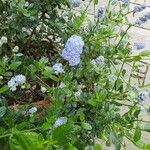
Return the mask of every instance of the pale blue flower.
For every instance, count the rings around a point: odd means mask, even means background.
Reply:
[[[16,91],[16,89],[18,85],[15,81],[15,78],[13,76],[9,82],[8,80],[8,87],[9,87],[11,91]]]
[[[33,108],[29,109],[29,113],[32,114],[36,113],[37,112],[37,108],[35,107],[31,107]]]
[[[75,66],[79,64],[80,62],[80,56],[76,55],[75,55],[72,57],[71,58],[69,61],[69,65],[71,66]]]
[[[20,74],[21,75],[16,75],[15,78],[15,82],[19,85],[21,85],[25,83],[26,79],[26,77],[24,75]]]
[[[82,1],[83,0],[70,0],[70,5],[73,7],[79,7]]]
[[[55,72],[56,75],[60,74],[58,73],[63,73],[64,72],[63,65],[60,63],[56,63],[56,64],[52,66],[54,67],[52,67]]]
[[[68,61],[70,66],[75,66],[79,64],[80,62],[80,55],[82,54],[84,43],[81,37],[76,35],[72,35],[67,41],[65,47],[62,51],[62,56],[64,59]]]
[[[56,128],[57,128],[67,123],[67,119],[68,121],[67,117],[62,117],[58,118],[55,122],[53,127]]]
[[[67,86],[62,82],[61,82],[59,86],[60,89],[61,87],[61,89]]]
[[[145,43],[134,43],[134,46],[137,48],[135,49],[141,50],[139,49],[144,49],[145,47]]]
[[[21,75],[16,75],[16,76],[11,78],[11,79],[8,83],[8,87],[9,87],[11,91],[16,91],[17,86],[19,86],[25,83],[26,81],[26,77],[25,76],[20,74]]]

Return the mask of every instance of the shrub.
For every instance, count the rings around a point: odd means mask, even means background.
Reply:
[[[3,148],[15,150],[62,149],[73,150],[96,149],[94,150],[102,149],[105,144],[108,146],[113,144],[116,150],[121,149],[121,147],[125,147],[124,142],[124,137],[128,139],[138,147],[142,149],[149,149],[149,145],[141,142],[141,134],[142,130],[149,131],[149,124],[142,124],[143,120],[139,119],[139,115],[142,109],[141,102],[147,101],[149,95],[149,91],[134,87],[130,76],[127,80],[128,71],[125,67],[126,63],[131,66],[132,70],[138,69],[138,62],[144,58],[150,55],[149,51],[145,51],[135,55],[132,54],[132,48],[129,40],[128,31],[134,25],[129,23],[126,17],[127,13],[133,13],[129,11],[129,1],[110,1],[106,7],[100,7],[93,20],[89,19],[87,11],[88,7],[80,11],[76,9],[82,2],[79,0],[75,1],[61,0],[33,0],[12,0],[2,0],[0,3],[0,38],[0,53],[1,57],[0,62],[0,91],[1,95],[0,104],[0,141]],[[44,101],[44,108],[36,107],[35,102],[39,101],[44,99],[48,99],[48,109]],[[94,3],[94,7],[98,4],[97,0],[90,2]],[[116,6],[119,10],[113,10]],[[126,28],[124,26],[126,22],[128,24]],[[125,108],[125,112],[121,111]]]

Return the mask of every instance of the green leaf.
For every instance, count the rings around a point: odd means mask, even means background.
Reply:
[[[54,141],[57,141],[58,144],[63,145],[67,145],[70,140],[69,141],[72,131],[72,126],[69,125],[71,124],[67,124],[63,125],[54,129],[52,138],[53,138]]]
[[[143,58],[140,56],[135,56],[134,56],[132,61],[131,59],[131,63],[133,61],[137,62],[141,60]]]
[[[150,150],[150,144],[145,144],[144,149],[145,150]]]
[[[93,99],[91,99],[87,101],[88,103],[89,104],[93,106],[93,107],[97,106],[97,102]]]
[[[107,98],[107,93],[108,93],[106,89],[102,89],[99,93],[96,93],[96,97],[97,99],[96,100],[100,102],[104,100],[105,100],[106,96]]]
[[[85,121],[85,115],[82,111],[80,114],[80,120],[81,122]]]
[[[1,94],[9,90],[8,86],[6,85],[4,85],[4,86],[0,88],[0,92]]]
[[[134,136],[133,138],[136,143],[139,139],[140,141],[141,135],[141,130],[138,126],[135,131]]]
[[[6,110],[7,110],[5,106],[1,106],[3,107],[0,107],[0,118],[4,116],[6,114]]]
[[[98,0],[94,0],[94,4],[97,5],[98,4]]]
[[[139,56],[141,56],[145,57],[150,55],[150,50],[146,50],[141,52],[140,51]]]
[[[43,75],[47,77],[48,77],[53,74],[53,69],[50,67],[45,67],[45,70],[43,71]]]
[[[116,150],[120,150],[121,148],[121,143],[120,145],[121,142],[118,136],[115,132],[111,131],[113,132],[110,132],[110,139],[112,144],[114,145],[115,149]]]
[[[59,78],[53,75],[50,75],[49,78],[50,78],[54,81],[59,82]]]
[[[123,83],[121,79],[118,79],[115,83],[115,90],[118,91],[122,92],[123,88]]]
[[[84,129],[88,130],[92,130],[92,126],[88,123],[83,123],[81,124]]]
[[[126,69],[123,69],[122,72],[122,76],[124,77],[126,73]]]
[[[94,144],[94,150],[102,150],[102,146],[99,144]]]
[[[20,61],[16,61],[18,62],[12,62],[9,67],[10,70],[15,70],[20,66],[22,62]]]
[[[20,132],[13,134],[13,136],[11,136],[9,141],[10,149],[13,150],[40,150],[39,145],[40,141],[39,140],[39,135],[37,133],[33,132],[27,132],[23,133]]]
[[[79,150],[71,144],[69,143],[67,147],[68,150]]]
[[[150,124],[148,123],[149,124],[145,124],[141,126],[140,127],[142,131],[150,132]]]

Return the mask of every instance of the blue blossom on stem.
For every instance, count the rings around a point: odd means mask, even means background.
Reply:
[[[56,75],[60,74],[58,73],[63,73],[64,72],[63,65],[60,63],[56,63],[56,64],[52,66],[54,67],[52,67],[55,72]]]
[[[68,121],[67,117],[59,117],[55,122],[53,127],[56,128],[57,128],[67,123],[67,119]]]
[[[81,37],[76,35],[72,35],[67,41],[65,47],[62,51],[62,56],[64,59],[68,61],[70,66],[75,66],[79,64],[80,62],[80,55],[82,54],[84,43]]]
[[[9,87],[11,91],[16,91],[17,86],[19,86],[25,83],[26,81],[26,77],[25,76],[20,74],[21,75],[16,75],[16,76],[11,78],[11,79],[8,83],[8,87]]]
[[[134,43],[134,46],[137,48],[135,49],[141,50],[139,49],[144,49],[145,47],[145,43]]]
[[[37,108],[35,107],[31,107],[33,108],[29,109],[29,113],[32,114],[36,113],[37,112]]]
[[[61,87],[61,89],[67,86],[62,82],[61,82],[59,86],[60,89]]]

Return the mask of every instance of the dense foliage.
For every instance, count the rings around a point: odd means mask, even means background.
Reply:
[[[126,16],[129,13],[136,13],[146,9],[142,6],[136,6],[134,10],[129,9],[130,1],[109,1],[107,6],[100,7],[94,15],[94,19],[89,19],[88,8],[90,4],[85,8],[75,9],[84,2],[80,0],[1,0],[0,3],[0,98],[0,149],[23,150],[53,150],[57,149],[72,150],[78,150],[91,149],[98,150],[103,149],[105,145],[109,146],[113,144],[116,150],[122,149],[121,147],[125,148],[124,139],[125,137],[139,148],[149,150],[150,145],[141,141],[141,134],[142,130],[150,132],[150,123],[143,124],[144,120],[139,119],[139,115],[143,108],[143,102],[148,101],[149,96],[149,92],[140,85],[140,87],[134,85],[128,71],[125,66],[129,65],[132,71],[138,69],[138,62],[150,55],[149,51],[144,51],[136,55],[132,54],[132,46],[129,39],[128,30],[134,26],[143,24],[141,17],[134,25],[129,23]],[[41,100],[48,101],[48,106],[44,107],[36,107],[36,103]],[[94,0],[89,3],[94,3],[94,11],[98,3],[98,0]],[[141,49],[145,46],[136,42],[137,49]],[[146,14],[147,21],[149,16]]]

